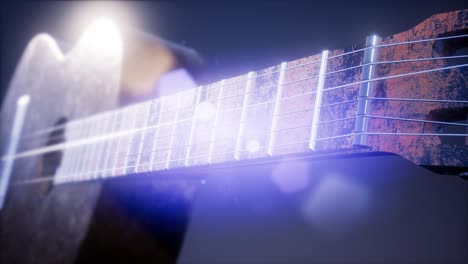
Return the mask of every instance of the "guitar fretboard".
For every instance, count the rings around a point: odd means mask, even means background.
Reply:
[[[301,60],[284,63],[270,68],[213,83],[147,102],[126,107],[116,111],[100,114],[78,122],[71,122],[66,125],[66,141],[78,143],[66,151],[55,182],[91,179],[175,168],[186,166],[193,166],[269,156],[313,151],[317,148],[326,148],[326,141],[338,142],[335,138],[351,134],[356,113],[356,106],[344,117],[341,112],[333,109],[341,106],[329,102],[336,102],[336,92],[333,88],[329,91],[324,87],[328,76],[344,75],[335,65],[346,65],[339,62],[349,57],[361,57],[355,61],[356,66],[362,63],[362,57],[373,49],[362,49],[353,53],[343,54],[335,53],[331,58],[328,51]],[[326,121],[337,120],[344,118],[350,118],[342,121],[348,124],[347,129],[338,130],[326,136],[322,129],[331,123]],[[361,75],[362,68],[346,71],[347,76]],[[359,84],[346,87],[354,92],[353,99],[357,99]],[[329,85],[340,85],[346,82],[348,78],[341,78],[343,82]],[[352,138],[345,147],[352,147]],[[344,146],[340,143],[333,148]]]
[[[325,51],[319,54],[293,61],[285,62],[269,68],[249,73],[164,97],[67,123],[64,127],[66,141],[60,145],[50,146],[47,151],[66,149],[61,165],[55,176],[55,183],[110,177],[170,169],[290,154],[319,153],[347,150],[367,149],[371,151],[387,151],[402,155],[416,163],[424,165],[428,160],[427,156],[438,157],[444,153],[451,153],[460,159],[433,159],[430,164],[466,166],[467,146],[445,146],[441,136],[467,137],[462,133],[442,133],[437,126],[446,124],[467,125],[455,122],[450,123],[434,118],[433,112],[445,109],[464,108],[467,103],[467,91],[459,87],[451,88],[458,93],[444,93],[439,87],[449,86],[451,81],[466,78],[466,63],[448,63],[453,59],[467,56],[433,56],[435,41],[466,38],[467,35],[438,36],[442,33],[434,30],[420,38],[416,38],[407,32],[384,39],[374,36],[367,37],[365,44],[346,50]],[[405,152],[400,150],[415,147],[419,149],[412,152]],[[461,24],[452,24],[453,30],[463,28]],[[426,155],[419,148],[428,149]]]

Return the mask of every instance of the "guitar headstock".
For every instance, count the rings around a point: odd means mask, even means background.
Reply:
[[[378,51],[374,87],[370,103],[368,145],[372,150],[390,152],[400,155],[419,165],[444,173],[452,173],[457,174],[467,170],[468,164],[468,66],[468,26],[466,22],[468,18],[468,10],[462,10],[432,16],[410,30],[382,39]]]

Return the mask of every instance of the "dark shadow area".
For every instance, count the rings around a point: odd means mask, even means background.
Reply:
[[[128,181],[122,182],[104,182],[97,205],[86,236],[77,256],[76,263],[173,263],[176,259],[181,246],[188,220],[190,204],[177,190],[177,184],[173,182],[168,185],[176,186],[172,191],[170,187],[161,191],[161,186],[168,184],[160,181],[146,182],[139,181],[132,183]]]

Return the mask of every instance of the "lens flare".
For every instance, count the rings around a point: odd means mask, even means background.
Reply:
[[[120,52],[122,49],[122,40],[120,32],[118,28],[114,22],[108,18],[98,18],[87,28],[80,40],[80,42],[87,44],[83,45],[85,49],[92,50],[99,52]]]
[[[274,167],[272,174],[272,180],[280,191],[286,194],[293,193],[304,190],[309,184],[309,175],[308,166],[306,162],[300,161],[286,161],[284,162],[279,162],[279,164]]]
[[[195,110],[195,118],[201,121],[207,121],[211,120],[214,116],[216,111],[215,106],[210,102],[204,101],[206,102],[203,102],[198,105],[197,106]]]
[[[260,147],[260,143],[256,140],[248,140],[247,145],[246,143],[246,148],[249,153],[255,153],[259,151]]]

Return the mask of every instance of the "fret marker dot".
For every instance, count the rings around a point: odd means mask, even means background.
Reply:
[[[200,120],[201,121],[207,121],[211,120],[214,116],[216,111],[215,106],[210,102],[206,102],[206,101],[201,103],[196,107],[195,114],[196,119]]]
[[[260,147],[260,145],[258,141],[256,140],[249,140],[247,143],[246,147],[248,152],[251,153],[255,153],[259,151]]]

